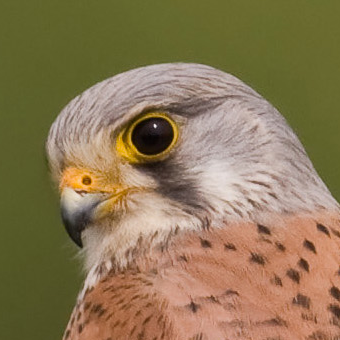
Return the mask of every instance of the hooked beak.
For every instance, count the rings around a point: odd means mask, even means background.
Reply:
[[[93,221],[95,213],[96,207],[108,197],[100,193],[89,193],[82,191],[76,191],[70,188],[66,187],[63,191],[61,197],[61,216],[67,232],[73,241],[81,248],[83,247],[82,239],[81,235],[83,230]]]

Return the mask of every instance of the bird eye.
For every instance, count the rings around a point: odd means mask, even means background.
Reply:
[[[174,136],[173,128],[169,121],[163,118],[148,118],[138,123],[134,128],[132,132],[131,139],[133,144],[139,152],[145,155],[156,155],[160,153],[165,151],[171,144],[173,140]]]
[[[119,153],[130,161],[136,163],[146,161],[154,161],[159,160],[165,156],[170,151],[177,141],[178,133],[178,129],[176,123],[167,115],[163,113],[148,113],[143,116],[138,118],[132,122],[132,124],[122,131],[118,137],[117,142],[117,149]]]

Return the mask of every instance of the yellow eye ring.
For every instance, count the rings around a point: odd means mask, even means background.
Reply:
[[[164,113],[160,112],[151,112],[138,117],[125,127],[118,135],[116,142],[116,147],[118,154],[132,163],[152,162],[161,160],[165,158],[176,143],[178,139],[178,127],[174,120]]]

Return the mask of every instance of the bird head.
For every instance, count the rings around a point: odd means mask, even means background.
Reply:
[[[123,73],[95,85],[70,102],[59,115],[51,128],[46,146],[52,175],[58,184],[61,200],[62,219],[70,236],[77,245],[84,248],[87,268],[91,268],[94,264],[114,256],[123,266],[126,262],[127,250],[135,248],[141,240],[159,243],[167,239],[171,233],[181,230],[197,230],[210,226],[220,227],[231,221],[242,219],[256,221],[274,213],[290,213],[337,207],[335,202],[313,168],[301,144],[284,119],[273,107],[257,93],[238,79],[226,73],[204,65],[178,63],[148,66]]]

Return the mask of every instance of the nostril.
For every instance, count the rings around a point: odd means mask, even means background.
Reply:
[[[85,185],[90,185],[92,182],[91,178],[88,176],[84,176],[82,179],[82,183]]]

